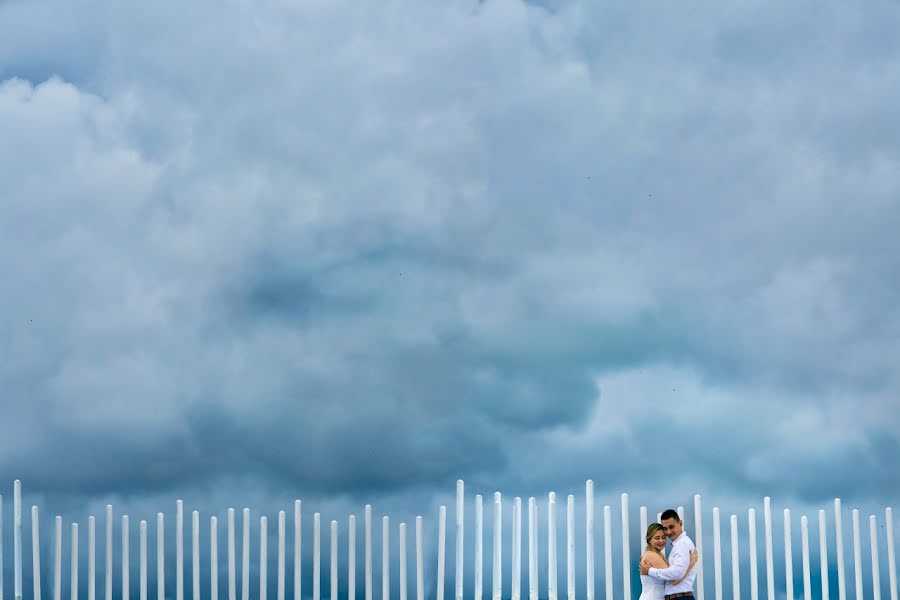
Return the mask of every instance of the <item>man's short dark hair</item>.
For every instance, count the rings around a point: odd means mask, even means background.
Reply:
[[[663,521],[669,519],[673,519],[680,524],[681,520],[676,510],[672,509],[666,509],[661,515],[661,520]]]

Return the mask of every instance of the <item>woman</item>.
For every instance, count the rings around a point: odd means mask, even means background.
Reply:
[[[658,523],[654,523],[648,526],[645,538],[647,545],[642,558],[646,558],[653,568],[667,568],[669,565],[662,553],[666,545],[666,537],[662,525]],[[647,575],[641,575],[642,591],[639,600],[663,600],[665,596],[665,582],[654,579]],[[689,566],[682,578],[673,583],[678,583],[684,579],[697,562],[698,554],[695,548],[691,553]]]

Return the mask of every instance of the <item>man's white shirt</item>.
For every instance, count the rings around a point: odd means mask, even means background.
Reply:
[[[692,569],[684,580],[677,584],[669,583],[681,579],[690,565],[690,553],[695,548],[694,543],[683,531],[680,536],[673,541],[669,555],[669,567],[664,569],[654,568],[649,569],[648,575],[656,579],[665,581],[665,595],[688,592],[693,592],[697,568]]]

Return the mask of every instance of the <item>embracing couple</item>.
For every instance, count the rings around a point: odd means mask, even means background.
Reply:
[[[694,544],[684,531],[682,522],[676,510],[669,509],[661,514],[661,523],[654,523],[649,526],[646,533],[647,546],[640,560],[640,568],[642,587],[642,592],[639,600],[653,600],[694,599],[693,589],[696,572],[694,568],[698,558],[698,554]],[[663,553],[666,546],[666,536],[672,541],[667,560]]]

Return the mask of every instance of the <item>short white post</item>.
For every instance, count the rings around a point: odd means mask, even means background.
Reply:
[[[399,530],[399,558],[400,562],[399,569],[399,575],[400,579],[399,584],[399,588],[400,600],[407,600],[407,581],[408,577],[407,572],[407,568],[406,523],[400,523]]]
[[[105,600],[112,600],[113,572],[113,509],[112,505],[106,505],[106,512],[105,547]]]
[[[827,547],[826,515],[824,510],[820,510],[818,516],[819,541],[820,551],[821,594],[821,600],[829,600],[828,568]]]
[[[678,506],[676,510],[680,520],[684,522],[685,516],[685,508],[682,506]]]
[[[242,600],[249,600],[250,568],[250,524],[251,512],[249,508],[245,507],[242,511],[242,570],[241,574],[242,578],[241,582],[242,596]]]
[[[382,595],[381,600],[390,600],[390,537],[389,516],[383,516],[382,525],[382,551],[381,555],[382,571]]]
[[[575,600],[575,553],[574,530],[574,495],[567,495],[567,502],[566,524],[567,554],[567,600]]]
[[[14,596],[15,600],[22,600],[22,546],[21,533],[22,525],[21,502],[21,481],[17,479],[14,482]],[[0,562],[0,567],[2,567],[2,562]]]
[[[879,559],[877,535],[877,518],[874,514],[869,517],[870,531],[870,549],[871,565],[873,588],[873,600],[881,600],[881,590],[879,566]]]
[[[157,516],[157,600],[165,600],[165,574],[164,545],[164,515],[160,512]]]
[[[372,600],[373,592],[372,553],[372,506],[367,504],[364,510],[364,568],[365,590],[365,600]]]
[[[641,536],[644,536],[647,530],[649,524],[648,515],[648,510],[646,506],[640,506],[639,511],[640,527],[639,532]]]
[[[808,520],[804,514],[801,518],[801,536],[802,558],[804,593],[804,600],[811,600],[811,583],[809,547]]]
[[[595,600],[594,550],[594,486],[592,480],[587,480],[586,485],[586,503],[585,507],[586,517],[585,525],[586,545],[585,549],[586,555],[586,600]]]
[[[330,532],[331,536],[330,545],[330,596],[331,600],[338,600],[338,524],[336,520],[331,520]]]
[[[267,568],[268,564],[267,557],[268,546],[267,539],[267,516],[260,516],[260,541],[259,564],[259,600],[266,600],[267,594]]]
[[[54,600],[61,600],[61,557],[62,535],[62,518],[56,515],[55,520],[54,561]]]
[[[200,537],[199,512],[195,510],[192,513],[192,596],[193,600],[200,600],[201,596],[200,585]]]
[[[475,556],[474,575],[474,600],[482,600],[483,594],[483,497],[479,494],[475,496],[475,547],[474,552]]]
[[[122,600],[129,600],[130,590],[130,575],[129,556],[130,552],[129,527],[129,517],[126,515],[122,515],[122,524],[121,577],[121,596]]]
[[[835,527],[835,531],[836,539],[835,543],[838,580],[838,590],[839,600],[846,600],[846,588],[844,562],[843,547],[843,538],[842,517],[841,500],[837,497],[834,501]]]
[[[736,515],[731,515],[730,519],[731,531],[731,552],[732,574],[733,589],[732,596],[733,600],[740,600],[740,577],[739,568],[740,564],[739,555],[738,530],[738,521]]]
[[[522,555],[521,548],[522,539],[521,534],[521,522],[522,514],[520,497],[515,497],[513,507],[512,537],[511,598],[513,600],[521,600],[521,559]]]
[[[183,500],[176,500],[176,600],[184,600],[184,554],[183,531]]]
[[[210,522],[210,596],[211,600],[218,600],[218,557],[217,536],[218,532],[217,517],[211,515]]]
[[[764,519],[765,541],[766,567],[767,595],[768,600],[775,600],[774,585],[774,569],[773,546],[771,503],[770,497],[764,497]]]
[[[227,553],[228,585],[228,600],[236,600],[236,546],[235,523],[235,512],[234,508],[228,508],[226,517]]]
[[[40,554],[39,516],[39,511],[37,506],[33,506],[31,515],[32,525],[32,566],[33,576],[34,600],[41,600],[41,577]]]
[[[501,600],[502,594],[502,509],[501,496],[500,492],[496,492],[494,496],[493,540],[492,596],[492,600]]]
[[[885,508],[885,521],[887,541],[890,591],[891,600],[898,600],[898,589],[896,571],[896,565],[893,529],[894,525],[893,520],[893,512],[891,507]]]
[[[547,539],[548,543],[547,571],[548,577],[548,596],[549,600],[557,600],[557,579],[556,514],[556,496],[554,492],[550,492],[548,498],[548,535]]]
[[[417,516],[415,521],[416,553],[416,596],[417,600],[424,600],[424,555],[423,524],[423,520],[421,516]]]
[[[142,519],[139,523],[139,583],[140,587],[139,596],[140,600],[147,600],[147,581],[148,577],[147,568],[147,521]]]
[[[96,520],[94,516],[89,516],[88,523],[88,600],[96,600]]]
[[[302,500],[296,499],[294,503],[294,513],[293,566],[294,600],[301,600],[301,585],[302,551],[301,547],[302,535]]]
[[[284,510],[278,512],[278,520],[277,573],[277,600],[285,600],[286,574],[286,514]]]
[[[441,505],[439,511],[438,559],[437,572],[437,579],[436,583],[437,587],[436,594],[437,600],[444,600],[445,566],[446,527],[446,506]]]
[[[313,532],[313,600],[320,600],[321,596],[320,585],[321,568],[320,545],[321,540],[320,523],[320,513],[314,513]]]
[[[722,600],[723,589],[722,578],[721,549],[720,514],[719,507],[714,507],[712,512],[713,516],[713,531],[714,553],[714,570],[715,592],[716,600]]]
[[[463,600],[464,567],[464,483],[461,479],[457,480],[456,493],[456,527],[455,556],[456,560],[455,565],[455,600]]]
[[[628,503],[628,494],[624,492],[621,496],[622,538],[623,574],[623,598],[631,598],[631,567],[629,541],[629,526]]]
[[[605,504],[603,513],[604,521],[604,549],[605,571],[606,600],[613,600],[613,582],[612,559],[611,532],[611,507]]]
[[[71,554],[70,577],[70,584],[71,600],[78,600],[78,523],[73,523],[71,527]]]
[[[756,510],[751,507],[748,511],[748,522],[750,569],[750,582],[751,600],[758,600],[758,569],[756,517]]]
[[[785,554],[785,576],[786,596],[787,600],[794,600],[793,589],[793,572],[792,557],[790,509],[784,509],[784,532]]]
[[[704,600],[704,573],[702,567],[704,558],[703,553],[702,519],[701,502],[701,495],[697,494],[694,497],[695,538],[694,539],[696,548],[698,552],[698,560],[695,566],[696,574],[696,591],[697,593],[696,600]]]
[[[863,597],[863,584],[862,575],[861,552],[860,536],[859,513],[859,509],[854,509],[851,514],[852,518],[853,549],[854,557],[854,568],[856,599],[861,600]]]
[[[347,596],[348,600],[355,600],[356,596],[356,576],[355,572],[356,566],[356,519],[355,515],[350,515],[348,519],[348,555],[347,576],[348,580],[347,587]]]
[[[536,501],[534,497],[530,497],[528,503],[528,558],[529,600],[538,600],[539,595],[538,590],[539,581],[538,572],[537,520]]]

